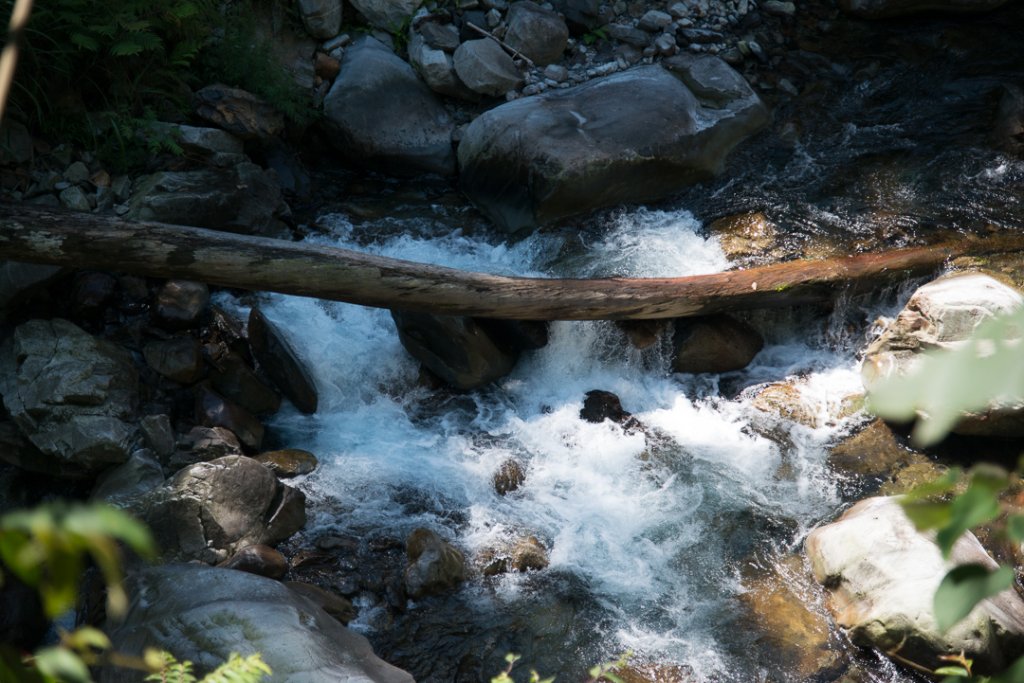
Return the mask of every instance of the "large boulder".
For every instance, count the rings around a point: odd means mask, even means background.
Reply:
[[[521,0],[510,5],[507,21],[508,25],[504,40],[511,47],[526,56],[536,64],[543,66],[560,60],[566,47],[569,33],[566,23],[557,13],[543,8],[530,0]]]
[[[234,652],[246,655],[258,652],[272,670],[275,683],[413,683],[412,676],[376,657],[366,638],[346,628],[310,600],[278,581],[244,572],[194,565],[169,565],[144,569],[128,578],[127,588],[132,602],[124,621],[109,626],[115,651],[139,656],[147,646],[165,649],[179,659],[193,661],[199,676],[213,669]],[[142,681],[145,673],[121,667],[104,667],[99,676],[100,683],[125,683]]]
[[[324,101],[324,113],[332,143],[345,158],[355,164],[398,175],[415,175],[421,173],[453,174],[455,169],[451,138],[454,126],[446,111],[409,65],[374,38],[364,37],[346,49],[339,74]]]
[[[887,377],[907,375],[919,364],[926,351],[938,349],[955,349],[962,345],[980,323],[997,315],[1014,311],[1024,304],[1024,298],[1019,291],[984,273],[974,272],[944,277],[920,287],[897,316],[865,351],[862,367],[862,379],[866,390],[870,393]],[[953,428],[954,433],[990,436],[1024,436],[1024,405],[994,407],[979,414],[965,415]]]
[[[508,374],[513,368],[518,358],[518,353],[501,347],[475,319],[467,317],[444,316],[393,310],[392,315],[403,347],[418,361],[452,387],[461,390],[468,390],[481,387]]]
[[[189,171],[170,171],[158,172],[141,181],[132,198],[127,218],[139,221],[154,221],[248,234],[279,236],[287,229],[277,217],[279,210],[283,208],[280,188],[273,172],[264,170],[250,162],[243,162],[230,168]]]
[[[305,520],[305,501],[302,492],[280,483],[270,470],[254,460],[244,456],[226,456],[209,462],[200,462],[181,470],[165,484],[140,500],[135,507],[141,519],[149,525],[166,558],[174,560],[197,560],[211,564],[223,561],[243,547],[255,544],[272,545],[285,539],[303,527]]]
[[[997,669],[1009,664],[1024,648],[1024,602],[1011,588],[981,602],[965,619],[944,633],[938,629],[933,609],[933,594],[949,568],[973,562],[994,568],[995,564],[972,533],[965,533],[953,547],[949,560],[944,560],[932,536],[917,531],[894,497],[880,497],[861,500],[835,522],[816,529],[807,537],[806,548],[814,576],[828,591],[827,605],[839,626],[847,630],[854,643],[884,651],[898,650],[900,656],[933,669],[941,665],[938,656],[964,653],[983,671]]]
[[[252,352],[262,369],[280,391],[301,411],[308,414],[316,413],[318,405],[318,392],[314,381],[307,368],[280,329],[257,308],[252,308],[248,322],[249,340]]]
[[[299,8],[302,21],[307,33],[314,38],[321,40],[326,40],[332,38],[338,34],[342,21],[342,0],[299,0]]]
[[[515,100],[484,113],[468,126],[458,151],[462,187],[471,200],[503,230],[515,232],[604,206],[659,199],[678,191],[681,187],[719,172],[730,149],[768,122],[768,110],[742,77],[716,57],[676,59],[671,70],[658,65],[641,66],[571,88]]]
[[[459,79],[455,71],[452,56],[442,49],[431,46],[420,32],[413,32],[408,48],[409,60],[431,90],[443,95],[465,99],[476,99],[477,95],[466,87]],[[424,27],[433,27],[437,24],[427,23]]]
[[[460,80],[473,92],[493,97],[502,96],[507,92],[520,86],[523,82],[523,78],[511,57],[495,42],[487,38],[464,41],[454,53],[453,64],[455,72]]]
[[[873,19],[887,18],[926,12],[935,12],[958,13],[963,14],[985,12],[996,8],[1004,4],[1008,0],[840,0],[840,6],[844,11],[859,17]]]
[[[360,12],[370,25],[388,31],[395,31],[402,27],[405,22],[416,10],[422,4],[422,0],[352,0],[352,5]]]
[[[0,349],[0,389],[5,407],[20,430],[43,454],[73,468],[94,472],[126,461],[138,436],[135,418],[138,389],[138,375],[130,355],[120,347],[92,336],[67,320],[30,320],[17,327]]]
[[[719,373],[742,369],[748,365],[765,344],[761,335],[750,325],[724,314],[677,319],[674,326],[672,367],[675,372],[688,373]]]

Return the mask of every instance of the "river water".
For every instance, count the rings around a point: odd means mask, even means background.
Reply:
[[[799,680],[784,668],[740,604],[753,568],[769,566],[799,547],[808,530],[830,518],[865,487],[832,474],[825,461],[829,447],[866,418],[861,412],[841,418],[843,401],[861,391],[856,353],[870,334],[875,317],[896,312],[912,290],[909,284],[857,300],[840,297],[835,307],[750,315],[768,343],[748,369],[722,375],[681,375],[670,372],[667,343],[636,351],[617,327],[604,322],[553,322],[547,347],[524,355],[512,374],[486,389],[459,395],[431,389],[418,381],[419,368],[402,349],[387,311],[281,296],[269,298],[265,311],[284,328],[315,373],[322,399],[314,417],[285,411],[273,423],[282,443],[315,451],[322,466],[300,483],[311,499],[310,539],[327,532],[359,539],[363,561],[377,549],[392,547],[414,528],[426,525],[457,545],[471,561],[486,549],[532,534],[549,549],[550,566],[543,571],[486,578],[475,574],[454,594],[397,607],[363,596],[356,628],[368,634],[380,654],[425,681],[484,681],[499,670],[506,651],[524,654],[524,665],[566,681],[579,680],[587,667],[628,649],[649,660],[681,666],[693,681]],[[704,226],[711,218],[747,210],[763,210],[786,234],[794,253],[816,241],[874,249],[971,231],[1024,227],[1024,162],[991,139],[992,121],[1002,83],[1024,83],[1020,9],[978,19],[868,25],[840,20],[819,37],[805,37],[790,63],[811,65],[799,99],[778,105],[772,129],[736,151],[723,178],[691,189],[661,207],[623,207],[511,242],[493,234],[472,209],[451,200],[443,188],[374,185],[360,197],[354,181],[321,214],[312,240],[406,259],[494,273],[540,276],[676,276],[719,271],[731,265]],[[611,390],[642,423],[666,437],[657,440],[578,417],[586,391]],[[793,380],[817,425],[811,428],[759,411],[750,402],[756,386]],[[511,457],[527,470],[524,486],[504,498],[493,491],[493,473]],[[866,680],[902,681],[908,678],[876,662]]]

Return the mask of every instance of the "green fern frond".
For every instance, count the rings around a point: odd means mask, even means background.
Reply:
[[[236,653],[231,653],[228,660],[202,679],[199,683],[259,683],[264,677],[272,674],[272,670],[262,659],[260,653],[254,653],[244,658]]]

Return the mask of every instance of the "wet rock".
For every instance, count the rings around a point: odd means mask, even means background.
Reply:
[[[299,0],[299,10],[303,25],[309,35],[316,39],[323,40],[332,38],[339,33],[342,22],[342,0]]]
[[[388,31],[392,31],[401,26],[416,10],[423,0],[354,0],[352,4],[372,26]]]
[[[425,173],[452,174],[456,168],[450,139],[455,125],[428,87],[419,80],[411,67],[374,38],[364,37],[345,50],[341,71],[324,100],[324,114],[332,143],[343,157],[354,164],[397,175],[415,175]],[[371,111],[376,113],[371,118],[365,115]]]
[[[205,383],[196,388],[196,420],[204,427],[220,427],[230,430],[247,449],[259,450],[264,434],[264,428],[257,418],[240,406],[224,398]]]
[[[408,353],[452,387],[461,390],[476,389],[508,374],[514,366],[519,354],[507,352],[500,348],[474,319],[465,317],[442,316],[393,310],[392,315],[396,325],[401,343]]]
[[[517,540],[515,544],[508,548],[488,550],[480,557],[483,565],[482,573],[486,576],[492,576],[504,573],[513,572],[523,573],[529,571],[538,571],[546,568],[550,562],[547,551],[543,544],[534,536],[526,536]]]
[[[197,326],[202,315],[209,303],[209,291],[207,285],[203,283],[183,280],[169,280],[160,289],[156,295],[153,307],[153,318],[161,325],[169,329],[185,329]]]
[[[812,531],[805,544],[815,578],[829,590],[827,605],[839,626],[847,631],[855,645],[876,648],[883,652],[898,649],[901,656],[933,669],[940,664],[939,656],[963,652],[975,662],[978,671],[1002,669],[1019,653],[1024,642],[1024,603],[1012,588],[981,602],[965,619],[943,634],[937,629],[933,609],[933,595],[944,575],[952,567],[966,563],[978,563],[993,569],[996,565],[970,531],[955,543],[949,561],[944,561],[933,539],[917,531],[894,498],[869,498],[854,505],[835,522]]]
[[[273,413],[279,409],[281,400],[279,395],[258,378],[240,354],[227,352],[210,359],[211,368],[209,373],[212,386],[222,395],[238,404],[250,412],[257,415]]]
[[[103,502],[120,507],[126,507],[135,499],[162,485],[165,479],[161,465],[152,452],[144,448],[135,451],[125,463],[105,472],[98,478],[91,495],[91,500]]]
[[[278,477],[286,478],[308,474],[316,469],[318,461],[315,455],[307,451],[299,449],[282,449],[284,450],[271,451],[260,454],[253,459],[269,468]]]
[[[305,522],[305,497],[300,491],[284,485],[265,467],[245,456],[228,456],[208,462],[197,463],[180,471],[163,486],[144,497],[134,506],[141,519],[147,523],[166,558],[176,560],[197,560],[210,564],[222,561],[245,546],[256,544],[274,545],[301,529]]]
[[[522,0],[511,4],[506,20],[507,26],[504,41],[511,47],[527,57],[537,65],[542,66],[559,61],[565,50],[569,33],[565,21],[553,11],[545,9],[530,0]]]
[[[12,261],[0,261],[0,320],[5,319],[8,311],[40,290],[57,278],[63,270],[58,266],[53,266]]]
[[[600,423],[607,419],[619,424],[623,424],[628,420],[632,418],[632,414],[624,410],[618,396],[613,393],[601,390],[592,390],[587,392],[580,414],[580,418],[591,423]]]
[[[166,340],[158,340],[147,342],[143,348],[143,355],[148,365],[159,374],[167,378],[184,385],[189,385],[202,378],[204,370],[202,356],[198,340],[190,336],[179,336]]]
[[[756,394],[751,402],[751,406],[762,412],[812,428],[818,427],[820,422],[818,406],[806,399],[797,384],[793,381],[782,381],[764,385],[753,390]]]
[[[283,131],[285,122],[283,114],[271,105],[249,92],[219,84],[215,84],[200,89],[193,95],[193,109],[198,117],[223,129],[245,140],[273,138]]]
[[[720,218],[712,222],[709,227],[710,234],[717,238],[727,258],[731,261],[745,262],[760,258],[771,258],[778,261],[783,254],[772,254],[777,245],[779,237],[775,227],[761,211]]]
[[[132,575],[126,586],[132,602],[123,623],[111,624],[109,629],[116,651],[140,656],[144,648],[155,646],[169,651],[179,659],[193,661],[200,676],[216,667],[233,652],[259,652],[274,674],[274,680],[283,683],[334,683],[341,681],[373,683],[414,683],[411,676],[375,657],[366,638],[345,628],[314,603],[277,581],[250,574],[196,565],[170,565],[145,569]],[[138,680],[138,676],[122,667],[107,667],[99,675],[99,683],[123,683]]]
[[[225,166],[246,161],[242,140],[229,132],[220,128],[200,127],[160,122],[149,123],[149,135],[172,139],[188,156],[220,166]]]
[[[289,581],[284,584],[292,590],[316,604],[328,614],[344,625],[355,619],[358,614],[357,610],[350,601],[346,598],[312,584],[295,581]]]
[[[841,0],[839,4],[844,11],[859,17],[873,19],[887,18],[927,12],[944,12],[961,14],[986,12],[1005,4],[1006,0]]]
[[[996,315],[1018,309],[1024,302],[1020,292],[984,273],[967,273],[943,277],[919,288],[896,318],[865,351],[862,367],[862,379],[869,394],[886,377],[904,375],[910,372],[926,350],[954,348],[968,337],[981,322]],[[1007,405],[993,407],[979,414],[965,415],[953,428],[953,433],[1001,437],[1024,436],[1024,406]]]
[[[845,664],[843,654],[831,641],[831,630],[828,618],[820,606],[814,604],[814,588],[811,577],[799,557],[790,556],[768,570],[744,579],[745,590],[740,596],[740,601],[749,612],[757,628],[757,642],[768,660],[765,664],[772,669],[786,672],[796,680],[833,680],[825,674],[838,674]]]
[[[193,226],[238,233],[268,236],[290,235],[285,225],[278,219],[277,214],[282,205],[281,191],[275,175],[248,161],[227,168],[186,171],[169,171],[156,173],[140,181],[131,199],[127,216],[128,220],[151,221]]]
[[[927,461],[927,457],[907,447],[898,441],[887,425],[880,420],[875,419],[862,429],[842,441],[831,449],[828,458],[829,465],[835,470],[853,475],[882,477],[894,472],[912,463]]]
[[[1010,152],[1019,152],[1024,146],[1024,89],[1015,85],[1005,84],[1001,87],[1002,92],[996,112],[993,136],[997,145]]]
[[[474,320],[497,345],[508,353],[517,353],[523,351],[537,350],[546,346],[548,342],[548,323],[539,321],[505,320],[485,318],[474,318]]]
[[[174,433],[169,416],[165,414],[144,416],[139,423],[141,432],[146,446],[154,452],[158,457],[168,457],[173,453],[175,446],[175,440]]]
[[[406,589],[410,597],[414,599],[447,592],[455,587],[465,579],[466,573],[464,557],[460,551],[442,539],[434,532],[421,527],[412,532],[405,543],[408,561],[404,576]]]
[[[902,495],[923,484],[931,482],[946,473],[946,467],[925,458],[919,458],[892,473],[888,481],[884,482],[879,490],[879,495],[890,496]]]
[[[658,65],[638,67],[571,88],[554,90],[506,103],[479,116],[467,127],[458,151],[462,187],[471,200],[503,230],[512,233],[603,206],[653,200],[677,192],[680,187],[710,176],[722,169],[728,151],[767,122],[767,110],[742,77],[718,59],[719,67],[711,84],[705,76],[712,69],[679,63],[675,75]],[[714,107],[706,106],[684,81],[682,75],[716,97]],[[637,155],[636,150],[650,150],[650,154]]]
[[[504,496],[516,490],[522,485],[525,480],[525,472],[521,464],[516,460],[510,458],[502,462],[498,469],[493,476],[493,483],[495,491],[500,495]]]
[[[522,76],[511,57],[496,43],[488,38],[464,41],[454,53],[453,62],[456,73],[461,81],[471,90],[480,94],[495,97],[502,96],[507,92],[521,86],[523,82]]]
[[[431,90],[443,95],[464,99],[474,99],[478,97],[462,83],[456,74],[452,57],[443,50],[430,47],[419,33],[414,33],[408,48],[410,62]]]
[[[622,320],[614,323],[624,333],[632,346],[640,350],[649,348],[660,340],[668,327],[668,322],[664,320]]]
[[[614,672],[621,679],[622,683],[694,683],[699,680],[692,670],[684,665],[663,663],[648,661],[639,661],[632,659]]]
[[[301,411],[308,414],[316,413],[318,403],[318,394],[314,381],[294,350],[277,326],[273,323],[257,308],[252,308],[248,323],[249,340],[253,354],[256,358],[261,368],[281,392],[286,397]]]
[[[707,316],[677,319],[674,324],[672,368],[674,372],[693,373],[709,372],[718,373],[742,369],[748,365],[765,344],[760,334],[748,324],[724,314]]]
[[[101,317],[106,307],[111,303],[117,287],[117,280],[112,276],[106,273],[94,272],[77,273],[72,285],[71,296],[72,310],[77,317],[88,319],[97,319]]]
[[[270,546],[259,544],[253,544],[245,547],[235,553],[230,557],[217,565],[217,567],[236,570],[278,580],[285,576],[288,570],[288,562],[284,555]]]
[[[176,469],[200,462],[205,462],[232,455],[242,455],[242,449],[237,437],[230,430],[223,427],[204,427],[198,426],[192,428],[185,436],[182,442],[183,450],[176,451],[168,464],[172,469]]]
[[[49,456],[77,468],[98,470],[127,461],[137,436],[135,417],[139,377],[129,354],[120,347],[92,336],[65,319],[29,321],[17,327],[0,349],[0,395],[13,421],[34,446]]]

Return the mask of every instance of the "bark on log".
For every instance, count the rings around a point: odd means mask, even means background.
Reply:
[[[59,212],[21,205],[0,204],[0,257],[15,260],[100,269],[157,277],[191,279],[221,286],[315,297],[357,304],[438,314],[526,320],[651,319],[700,315],[720,311],[782,306],[826,300],[848,286],[854,289],[932,271],[951,258],[966,255],[1024,250],[1024,235],[1006,235],[821,260],[802,260],[716,274],[671,278],[540,279],[490,275],[370,255],[350,250],[156,223],[133,222],[87,213]]]

